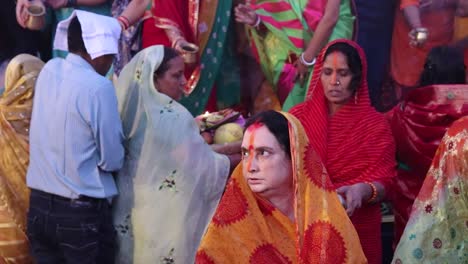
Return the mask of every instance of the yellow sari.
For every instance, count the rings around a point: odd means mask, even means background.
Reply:
[[[30,55],[22,54],[13,58],[6,69],[5,90],[0,99],[0,214],[0,263],[32,263],[29,253],[29,247],[26,232],[26,215],[29,203],[29,190],[26,185],[26,173],[29,162],[29,151],[28,138],[34,86],[39,72],[44,64],[41,60]]]
[[[317,153],[308,146],[307,137],[302,126],[296,118],[287,113],[283,113],[289,122],[289,128],[293,174],[295,186],[295,222],[293,222],[267,201],[260,198],[251,191],[242,174],[242,162],[235,170],[213,218],[201,243],[196,258],[196,263],[200,264],[207,263],[304,263],[312,264],[319,263],[366,263],[366,259],[362,250],[358,235],[340,202],[326,171]]]

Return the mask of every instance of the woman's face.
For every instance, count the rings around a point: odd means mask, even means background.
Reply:
[[[291,161],[281,146],[276,138],[265,125],[259,124],[253,124],[246,130],[241,147],[242,147],[242,152],[243,174],[246,181],[252,191],[267,199],[283,194],[288,195],[292,190],[293,182]]]
[[[173,99],[177,101],[182,97],[184,87],[186,84],[186,79],[184,75],[184,62],[181,56],[177,56],[168,61],[168,70],[160,76],[155,76],[154,84],[157,90],[161,93],[165,94]]]
[[[347,103],[354,93],[349,88],[353,75],[349,68],[346,56],[340,52],[333,52],[328,55],[325,59],[322,70],[321,79],[322,84],[324,88],[324,92],[327,99],[329,103],[337,105],[343,105]]]

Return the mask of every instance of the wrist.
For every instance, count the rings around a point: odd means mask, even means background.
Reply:
[[[257,15],[256,14],[256,18],[254,24],[249,25],[252,27],[258,27],[260,25],[261,21],[260,17]]]
[[[369,198],[365,199],[364,198],[366,204],[373,203],[377,200],[378,193],[377,188],[372,182],[364,182],[370,189],[370,195],[366,196]]]
[[[299,59],[302,64],[308,67],[309,67],[313,66],[316,62],[316,58],[310,59],[308,60],[305,55],[305,53],[303,53],[301,54]]]
[[[117,18],[117,19],[121,25],[122,26],[122,30],[125,30],[129,28],[130,26],[130,22],[128,18],[122,15]]]

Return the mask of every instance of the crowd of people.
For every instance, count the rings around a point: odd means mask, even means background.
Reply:
[[[394,216],[393,263],[467,263],[468,208],[466,194],[468,163],[468,0],[410,0],[374,2],[357,0],[113,0],[7,0],[0,22],[5,41],[0,41],[0,61],[6,66],[0,92],[0,263],[385,263],[382,242],[382,201],[390,205]],[[205,138],[198,117],[226,109],[236,110],[246,119],[241,140],[214,145]],[[30,28],[32,18],[45,21],[40,30]],[[46,11],[36,18],[33,8]]]

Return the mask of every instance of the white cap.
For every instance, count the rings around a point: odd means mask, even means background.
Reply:
[[[87,51],[91,58],[92,59],[103,55],[112,54],[118,54],[118,43],[121,32],[121,27],[116,19],[108,16],[99,15],[94,13],[78,10],[74,10],[68,19],[62,21],[58,24],[54,41],[54,49],[68,51],[68,40],[67,35],[68,27],[72,19],[77,16],[81,25],[83,41]]]

